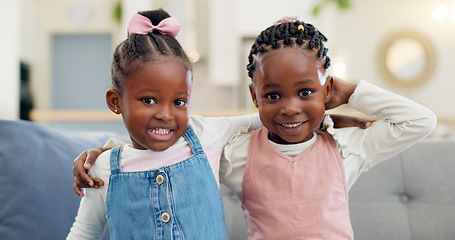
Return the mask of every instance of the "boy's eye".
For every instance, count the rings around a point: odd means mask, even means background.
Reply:
[[[186,105],[187,101],[182,99],[179,99],[174,102],[175,105],[180,107]]]
[[[303,97],[311,95],[313,92],[312,90],[307,89],[304,89],[300,90],[298,94],[299,94],[300,97]]]
[[[280,98],[280,95],[277,93],[267,93],[265,97],[272,100],[276,100]]]
[[[150,104],[148,105],[152,104],[155,104],[156,102],[153,98],[145,97],[147,98],[142,98],[141,101],[142,101],[146,104]]]

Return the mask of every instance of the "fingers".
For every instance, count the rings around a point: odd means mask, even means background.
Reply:
[[[85,151],[87,152],[87,153],[84,165],[84,168],[88,170],[92,167],[96,160],[99,155],[103,152],[109,149],[107,148],[96,148]]]
[[[96,149],[91,149],[86,151],[88,152],[87,153],[86,158],[84,163],[84,167],[86,170],[90,170],[90,169],[93,165],[93,164],[96,160],[96,159],[99,154],[98,155],[95,153]]]
[[[73,188],[76,194],[80,196],[80,197],[84,197],[84,192],[83,194],[82,188],[84,188],[93,187],[97,189],[104,185],[104,183],[101,179],[97,178],[90,178],[91,181],[92,179],[93,185],[94,186],[91,186],[85,182],[81,182],[78,178],[74,177],[75,184],[74,182]]]
[[[365,129],[371,126],[373,122],[374,121],[366,121],[368,122],[364,122],[363,125],[365,127],[360,127],[364,129]]]
[[[359,121],[354,121],[353,124],[354,127],[357,127],[362,129],[366,129],[371,126],[371,122],[363,121],[361,120],[357,120]]]
[[[353,126],[354,126],[358,127],[362,129],[366,129],[370,127],[374,121],[367,120],[358,118],[353,118],[351,119],[353,122]]]
[[[334,123],[334,127],[337,128],[353,127],[357,127],[362,129],[366,129],[370,127],[374,121],[375,120],[368,120],[350,116],[342,115],[330,115]]]
[[[73,187],[75,193],[81,197],[85,196],[84,195],[82,188],[92,187],[97,188],[104,185],[104,183],[101,179],[97,178],[92,178],[87,174],[88,170],[92,167],[96,159],[103,151],[108,150],[105,148],[98,148],[94,149],[91,149],[83,152],[74,160],[73,165],[74,184]]]
[[[82,181],[79,179],[75,177],[74,176],[75,186],[79,188],[87,188],[91,187],[95,188],[99,188],[100,186],[104,186],[104,183],[101,179],[97,178],[89,177],[90,181],[94,184],[92,185],[91,185],[87,182],[89,181]]]
[[[350,119],[346,119],[346,123],[339,127],[357,127],[362,129],[366,129],[368,124],[367,123],[367,122],[360,119],[354,118]]]
[[[104,186],[104,183],[101,179],[97,178],[90,178],[93,180],[94,184],[94,188],[99,188],[100,186]]]
[[[79,155],[74,161],[73,166],[73,174],[75,178],[75,184],[79,186],[79,187],[83,187],[87,185],[91,187],[95,184],[94,183],[90,177],[88,176],[87,171],[84,167],[84,163],[87,156],[87,151],[85,151]]]
[[[81,191],[81,187],[80,189],[75,183],[73,186],[73,188],[76,194],[80,196],[80,197],[84,197],[84,194],[82,190]]]
[[[84,188],[89,187],[89,186],[78,181],[76,177],[75,179],[75,183],[73,184],[73,188],[76,194],[80,196],[80,197],[84,197],[84,192],[83,194],[82,188]],[[97,189],[104,185],[104,183],[101,179],[95,178],[93,178],[94,185],[93,187]]]
[[[332,81],[332,89],[329,97],[327,101],[326,99],[326,110],[332,109],[344,104],[348,103],[348,101],[350,97],[353,93],[356,87],[356,84],[350,83],[336,77],[331,77]]]

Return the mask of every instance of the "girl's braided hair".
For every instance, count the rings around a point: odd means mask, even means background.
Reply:
[[[160,61],[165,57],[174,57],[180,60],[186,69],[191,70],[191,62],[180,44],[175,38],[169,35],[163,35],[158,31],[154,31],[147,34],[128,34],[128,38],[117,46],[113,54],[113,58],[111,68],[111,75],[113,88],[121,95],[122,93],[122,83],[127,76],[134,73],[139,68],[141,63],[147,62]],[[158,25],[163,20],[171,16],[165,11],[161,9],[157,10],[138,12],[142,15],[150,19],[153,25]]]
[[[313,24],[306,23],[295,18],[288,18],[281,21],[278,21],[277,24],[271,26],[261,32],[257,38],[250,51],[248,58],[249,62],[246,67],[248,72],[248,76],[252,79],[254,75],[254,71],[256,67],[256,63],[255,56],[257,56],[273,50],[282,48],[286,46],[295,46],[304,49],[314,50],[317,51],[317,58],[323,65],[324,69],[328,69],[331,61],[327,54],[328,48],[325,47],[323,42],[327,42],[327,38],[312,25]]]

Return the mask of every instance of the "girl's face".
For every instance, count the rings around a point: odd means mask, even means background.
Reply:
[[[148,149],[156,151],[161,151],[165,150],[174,144],[184,133],[188,124],[189,118],[188,106],[191,87],[191,71],[187,69],[180,63],[173,59],[169,59],[159,63],[142,63],[137,71],[124,79],[122,88],[122,96],[119,103],[124,123],[129,133],[134,148],[139,149]]]
[[[283,144],[304,142],[310,139],[312,135],[312,131],[320,125],[325,113],[325,102],[329,100],[329,96],[331,91],[331,81],[326,81],[326,76],[320,73],[321,64],[313,55],[307,56],[299,49],[291,47],[271,51],[262,55],[257,59],[256,68],[250,90],[253,101],[258,108],[260,117],[263,124],[269,131],[269,139],[275,142]]]

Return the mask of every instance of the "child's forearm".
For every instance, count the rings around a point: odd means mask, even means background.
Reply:
[[[358,83],[363,85],[362,89],[358,94],[354,94],[348,103],[348,107],[352,108],[368,115],[375,116],[379,119],[385,120],[389,122],[396,123],[411,122],[422,119],[428,119],[429,128],[433,128],[436,122],[436,118],[433,112],[427,108],[409,99],[373,85],[365,81]]]
[[[390,157],[396,154],[425,137],[432,132],[436,124],[436,117],[432,111],[425,107],[404,97],[398,95],[363,81],[361,81],[348,103],[348,107],[352,108],[368,115],[376,116],[378,119],[371,127],[364,131],[358,131],[351,136],[358,142],[353,145],[361,146],[364,155],[371,165],[373,165]]]

